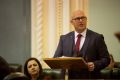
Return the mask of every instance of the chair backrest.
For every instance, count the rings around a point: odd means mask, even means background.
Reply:
[[[9,63],[9,66],[12,72],[22,72],[22,65],[21,64],[13,63]]]
[[[43,80],[58,80],[61,79],[61,71],[62,71],[61,69],[43,69]],[[47,79],[48,77],[49,79]],[[46,78],[46,79],[45,79]],[[51,79],[50,79],[51,78]]]
[[[28,77],[23,74],[24,73],[19,72],[15,72],[13,73],[12,73],[6,76],[3,80],[29,80]]]

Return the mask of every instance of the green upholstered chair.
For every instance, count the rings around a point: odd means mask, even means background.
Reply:
[[[105,68],[101,70],[101,78],[106,79],[120,79],[120,62],[115,62],[115,64],[113,68]]]
[[[43,79],[46,78],[50,78],[54,80],[60,80],[61,78],[61,71],[63,70],[59,69],[43,69]]]
[[[22,72],[22,65],[17,63],[9,63],[9,66],[12,72]]]

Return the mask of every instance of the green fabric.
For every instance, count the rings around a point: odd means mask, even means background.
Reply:
[[[60,79],[61,75],[61,69],[43,69],[43,78],[49,78],[56,79]]]

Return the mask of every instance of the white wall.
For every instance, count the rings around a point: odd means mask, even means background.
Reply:
[[[120,6],[120,0],[89,0],[88,10],[89,20],[88,18],[88,23],[90,27],[89,28],[95,31],[103,34],[104,36],[104,38],[106,42],[108,49],[111,54],[113,54],[113,56],[115,59],[115,61],[120,61],[120,43],[116,37],[115,38],[114,33],[120,31],[120,8],[119,10]]]

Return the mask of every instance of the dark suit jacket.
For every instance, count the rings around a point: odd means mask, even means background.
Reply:
[[[69,33],[65,35],[62,35],[60,38],[60,39],[57,49],[55,53],[54,58],[57,57],[65,56],[70,57],[80,57],[80,56],[84,58],[86,61],[87,62],[94,62],[95,66],[95,71],[99,71],[107,66],[109,63],[110,62],[109,55],[104,39],[103,35],[99,34],[88,29],[87,28],[86,38],[82,48],[80,51],[80,55],[78,56],[74,54],[74,44],[75,46],[74,39],[74,31]]]

